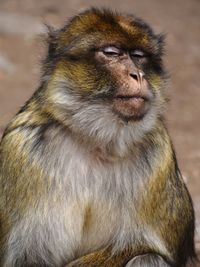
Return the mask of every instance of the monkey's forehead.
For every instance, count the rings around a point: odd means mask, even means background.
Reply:
[[[58,44],[60,48],[64,47],[72,43],[80,42],[83,46],[87,44],[97,46],[103,45],[107,43],[112,44],[117,44],[128,49],[143,47],[150,50],[157,50],[160,43],[159,37],[155,35],[151,28],[145,22],[130,15],[126,15],[118,13],[114,13],[109,10],[101,9],[96,9],[92,8],[72,18],[69,22],[59,33],[57,37]]]

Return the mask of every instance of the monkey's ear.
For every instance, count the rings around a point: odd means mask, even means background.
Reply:
[[[46,40],[48,44],[48,55],[51,56],[56,56],[57,52],[58,44],[58,30],[54,29],[55,28],[50,25],[46,24],[45,25],[46,29],[47,27],[47,38]]]

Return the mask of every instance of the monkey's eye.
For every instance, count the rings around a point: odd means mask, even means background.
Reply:
[[[117,57],[121,55],[122,53],[122,51],[116,47],[112,46],[107,46],[109,47],[104,47],[102,50],[102,51],[104,54],[104,55],[108,56],[112,56]]]
[[[138,58],[142,58],[146,57],[146,55],[142,50],[136,49],[138,50],[131,51],[130,54],[132,57]]]

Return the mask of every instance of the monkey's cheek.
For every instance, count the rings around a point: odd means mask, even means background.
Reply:
[[[113,103],[113,107],[114,111],[127,119],[128,118],[134,120],[134,119],[137,120],[142,119],[144,116],[148,111],[150,107],[150,103],[144,99],[142,98],[133,98],[135,97],[128,99],[122,99],[118,98],[114,99]]]

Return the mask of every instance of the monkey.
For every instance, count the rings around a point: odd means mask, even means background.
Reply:
[[[167,101],[166,82],[168,76],[163,63],[164,45],[164,35],[156,33],[147,23],[131,14],[125,14],[107,9],[91,8],[71,18],[62,29],[49,29],[47,55],[43,62],[41,85],[10,122],[3,135],[0,145],[0,267],[7,267],[63,267],[99,267],[184,267],[188,263],[195,260],[194,235],[194,214],[192,200],[180,173],[171,139],[168,133],[165,120],[165,109]]]

